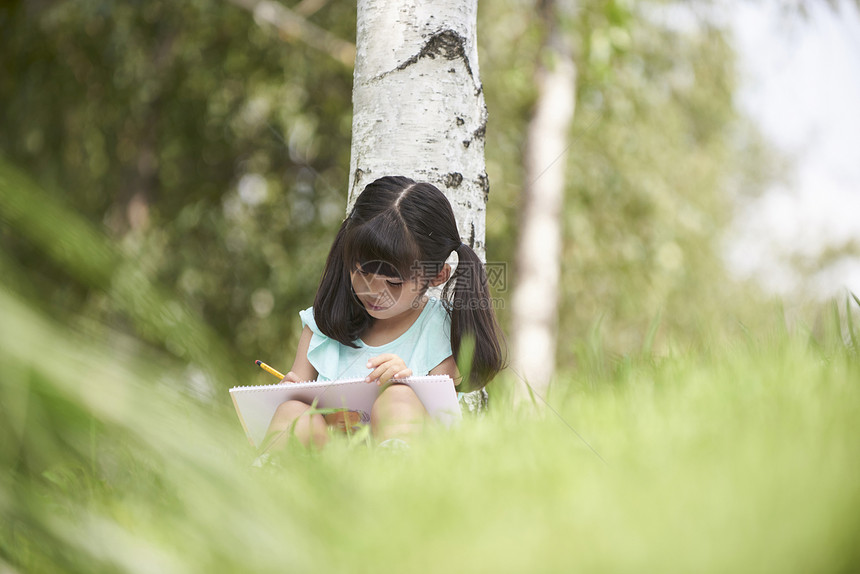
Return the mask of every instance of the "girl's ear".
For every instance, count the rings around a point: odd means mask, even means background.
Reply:
[[[429,280],[429,285],[434,287],[439,285],[445,282],[450,278],[451,274],[451,266],[446,263],[443,267],[439,274],[433,278]]]

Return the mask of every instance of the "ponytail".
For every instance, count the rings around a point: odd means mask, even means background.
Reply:
[[[460,242],[456,250],[459,260],[455,272],[444,288],[443,297],[450,305],[449,311],[451,320],[451,345],[455,360],[460,360],[460,351],[473,346],[471,364],[467,367],[464,379],[465,391],[473,391],[483,388],[505,365],[505,353],[503,336],[496,319],[489,292],[487,278],[483,264],[472,248]]]

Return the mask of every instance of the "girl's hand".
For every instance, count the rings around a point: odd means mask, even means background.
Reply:
[[[366,367],[374,370],[366,377],[365,381],[369,383],[375,381],[380,385],[386,384],[392,379],[398,379],[408,377],[412,375],[411,369],[407,368],[404,361],[398,356],[394,354],[383,354],[370,359]]]
[[[296,374],[292,371],[289,371],[279,383],[295,383],[302,382],[302,379]]]

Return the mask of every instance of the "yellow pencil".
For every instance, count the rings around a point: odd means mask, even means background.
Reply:
[[[270,366],[264,363],[259,360],[255,360],[255,364],[259,366],[266,371],[271,374],[279,378],[282,379],[286,376],[281,373]]]

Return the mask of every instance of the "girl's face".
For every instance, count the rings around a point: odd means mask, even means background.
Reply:
[[[359,264],[350,274],[354,291],[359,300],[370,315],[376,319],[389,319],[419,308],[421,298],[427,289],[416,275],[409,279],[404,279],[367,272]]]

